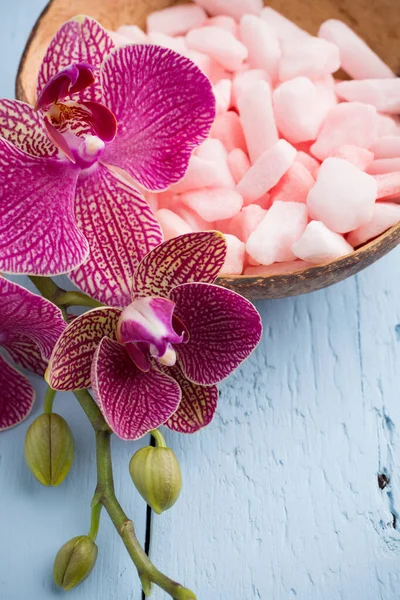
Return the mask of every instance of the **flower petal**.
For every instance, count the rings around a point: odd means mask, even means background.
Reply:
[[[90,254],[86,262],[69,276],[80,289],[102,302],[114,306],[127,306],[131,301],[131,284],[132,276],[140,261],[150,250],[158,245],[162,239],[161,229],[150,208],[140,193],[127,184],[116,174],[99,164],[95,169],[82,174],[77,186],[76,215],[79,227],[89,242]]]
[[[168,49],[149,45],[129,45],[118,49],[111,53],[102,66],[103,101],[116,116],[119,126],[118,133],[113,143],[107,147],[103,162],[123,168],[144,187],[150,190],[163,190],[184,176],[192,152],[208,135],[215,116],[215,99],[210,81],[192,61]]]
[[[104,336],[115,337],[118,320],[121,313],[120,309],[104,307],[92,310],[74,319],[68,326],[57,342],[51,357],[46,377],[49,384],[53,389],[71,391],[90,387],[90,379],[91,365],[96,348]]]
[[[178,432],[190,434],[194,433],[208,425],[212,420],[216,411],[219,393],[216,386],[199,386],[189,381],[184,375],[178,365],[173,367],[169,367],[167,372],[178,382],[182,392],[182,400],[177,410],[165,424],[170,429]]]
[[[0,343],[18,364],[42,375],[46,366],[46,361],[50,358],[53,348],[66,326],[60,309],[47,300],[6,279],[1,277],[0,282]]]
[[[99,345],[93,362],[92,377],[92,385],[95,398],[110,428],[121,438],[127,440],[134,440],[142,437],[151,430],[157,428],[171,417],[178,407],[181,397],[181,392],[179,386],[174,379],[152,368],[146,374],[139,370],[134,364],[123,346],[105,337]]]
[[[16,100],[0,99],[0,136],[30,155],[48,157],[57,156],[58,149],[49,138],[46,132],[44,119],[40,113],[35,112],[31,105]]]
[[[0,137],[0,271],[19,274],[54,275],[64,273],[78,266],[86,258],[88,251],[87,242],[77,227],[74,212],[74,195],[79,170],[70,163],[51,158],[33,157],[23,152]]]
[[[99,69],[102,62],[115,46],[111,38],[95,19],[84,16],[78,16],[65,23],[58,31],[48,47],[39,72],[37,93],[38,97],[49,80],[72,63],[86,63],[95,69]],[[101,86],[98,76],[97,81],[89,87],[73,95],[75,99],[90,101],[101,101]]]
[[[146,296],[168,296],[171,290],[178,285],[185,283],[196,282],[213,283],[217,277],[224,264],[226,256],[226,242],[224,236],[218,231],[207,231],[182,235],[163,243],[146,255],[136,270],[133,281],[133,297]]]
[[[89,87],[95,82],[94,69],[92,66],[86,63],[71,63],[65,68],[57,73],[45,84],[38,97],[35,107],[37,111],[45,108],[52,104],[64,99],[74,93],[82,91]]]
[[[7,363],[0,354],[0,431],[8,429],[22,422],[28,415],[32,408],[35,397],[35,392],[32,386],[25,376],[20,373],[13,367]]]
[[[233,372],[252,352],[260,341],[262,332],[262,325],[260,316],[252,304],[247,300],[234,292],[218,286],[201,283],[192,283],[182,285],[172,290],[170,297],[176,304],[175,312],[185,325],[189,332],[190,336],[188,343],[175,346],[181,368],[188,379],[200,385],[210,385],[220,382]]]

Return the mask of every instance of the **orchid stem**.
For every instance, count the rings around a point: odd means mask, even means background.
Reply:
[[[43,412],[46,414],[51,414],[53,409],[53,404],[55,396],[57,392],[54,390],[49,386],[48,387],[44,397],[44,405]]]
[[[91,510],[91,522],[90,529],[88,533],[88,537],[92,539],[93,542],[95,542],[98,534],[99,529],[101,512],[103,505],[99,501],[95,501],[92,505]]]
[[[44,297],[63,310],[68,307],[75,306],[80,306],[94,308],[102,307],[104,305],[91,297],[81,292],[73,291],[66,291],[58,286],[50,277],[28,276],[31,281],[42,295]]]
[[[164,437],[160,431],[156,429],[157,430],[154,430],[150,431],[151,436],[155,439],[156,445],[156,447],[166,448],[167,446],[166,442]]]
[[[105,305],[100,302],[81,292],[70,291],[59,295],[57,300],[58,304],[64,306],[64,307],[79,306],[94,308],[102,307]]]

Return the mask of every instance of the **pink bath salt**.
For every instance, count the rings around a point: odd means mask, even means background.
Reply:
[[[299,143],[316,139],[324,121],[331,107],[320,101],[318,90],[312,81],[305,77],[299,77],[285,82],[275,89],[273,93],[273,101],[276,123],[279,130],[286,139],[292,143]]]
[[[181,202],[199,214],[201,218],[208,222],[231,218],[238,214],[243,205],[243,198],[237,191],[228,189],[212,189],[204,188],[204,189],[192,191],[181,195]]]
[[[324,223],[328,228],[337,233],[346,233],[368,222],[372,218],[373,208],[377,195],[378,186],[375,178],[362,171],[346,160],[338,158],[328,158],[321,164],[315,185],[310,191],[307,200],[307,204],[311,218]]]
[[[345,145],[354,145],[363,148],[369,149],[375,143],[378,138],[378,123],[376,109],[369,105],[357,102],[340,103],[331,109],[328,114],[316,141],[311,147],[312,154],[321,160],[332,155],[335,150]]]
[[[181,36],[179,37],[173,37],[162,33],[154,32],[150,32],[148,35],[148,41],[150,44],[160,46],[174,51],[185,56],[188,49],[186,45],[185,38]]]
[[[254,202],[253,204],[255,204],[266,210],[267,210],[271,207],[272,203],[272,195],[271,193],[267,193],[255,201]]]
[[[225,156],[220,165],[216,162],[206,160],[193,154],[190,159],[187,171],[183,179],[169,188],[174,194],[179,194],[205,187],[227,187],[232,189],[235,187],[235,183],[230,173]]]
[[[322,24],[319,30],[318,36],[333,43],[339,48],[340,54],[341,65],[344,71],[354,79],[382,78],[391,78],[395,76],[391,70],[355,32],[343,22],[335,19],[329,19]]]
[[[135,43],[139,43],[138,42],[134,42],[129,38],[123,35],[118,32],[111,31],[107,31],[107,32],[111,38],[117,48],[121,47]]]
[[[289,40],[282,42],[282,57],[279,66],[279,80],[286,81],[297,77],[304,76],[310,78],[319,78],[337,71],[340,67],[340,60],[338,47],[333,44],[325,40],[310,36],[299,39]]]
[[[300,150],[297,153],[295,161],[303,165],[311,174],[314,179],[316,179],[318,171],[320,167],[320,162],[305,152]]]
[[[212,26],[197,29],[193,29],[187,34],[186,39],[187,46],[192,49],[202,52],[209,55],[224,68],[230,71],[235,71],[241,67],[248,54],[247,48],[230,33],[218,27]]]
[[[396,171],[400,171],[400,157],[398,158],[387,158],[377,159],[372,162],[368,168],[367,172],[372,175],[378,175],[395,172]]]
[[[309,191],[314,186],[315,182],[313,177],[306,167],[296,161],[295,161],[288,171],[271,191],[272,202],[279,201],[284,201],[306,203]]]
[[[249,255],[255,260],[264,265],[268,265],[277,262],[283,262],[295,260],[295,256],[291,249],[292,245],[301,237],[307,225],[308,219],[307,208],[305,204],[285,202],[275,202],[269,210],[254,232],[250,236],[246,245],[246,249]]]
[[[240,22],[240,35],[242,41],[248,49],[248,63],[252,69],[262,69],[268,74],[273,82],[277,81],[279,63],[281,56],[281,51],[280,44],[276,36],[272,27],[259,17],[254,15],[244,15]]]
[[[214,222],[208,222],[201,218],[197,213],[186,206],[179,203],[173,211],[182,218],[188,225],[193,231],[197,232],[211,230],[215,230]]]
[[[339,102],[336,92],[336,81],[332,75],[326,75],[326,76],[312,80],[317,90],[318,94],[319,101],[328,109],[332,108]]]
[[[169,209],[174,210],[174,208],[177,203],[177,196],[173,191],[169,190],[167,190],[167,191],[159,193],[156,194],[158,199],[158,210],[163,209]]]
[[[348,234],[347,240],[352,246],[357,247],[378,236],[385,232],[386,230],[395,225],[400,221],[400,205],[391,203],[380,202],[375,204],[371,221]]]
[[[251,84],[246,90],[242,92],[238,99],[239,112],[245,137],[250,159],[253,164],[257,161],[262,154],[276,143],[279,138],[276,126],[272,102],[272,94],[270,85],[264,81],[258,81]]]
[[[243,197],[246,205],[256,201],[273,188],[293,164],[297,153],[296,149],[290,144],[284,140],[280,140],[266,151],[260,157],[248,171],[244,176],[237,186],[237,190]]]
[[[376,107],[379,111],[390,114],[398,114],[400,111],[400,77],[393,79],[368,79],[357,81],[343,81],[336,84],[336,94],[342,99],[349,101],[354,101],[363,102]]]
[[[318,264],[334,260],[353,252],[353,247],[345,240],[343,236],[330,230],[325,224],[319,221],[311,221],[307,226],[302,236],[292,246],[292,250],[297,257],[310,263]]]
[[[227,112],[231,104],[232,88],[232,81],[229,79],[220,79],[214,86],[214,92],[216,100],[216,114],[221,115]]]
[[[205,11],[200,7],[193,4],[185,4],[181,5],[173,6],[151,13],[147,18],[147,32],[158,32],[173,36],[186,34],[190,29],[197,28],[203,25],[207,19]]]
[[[369,150],[352,145],[344,145],[335,150],[332,154],[333,157],[345,159],[363,171],[366,171],[374,159],[374,154]]]
[[[285,41],[287,40],[292,41],[295,39],[309,37],[309,34],[294,23],[272,8],[270,7],[266,7],[261,10],[260,16],[273,30],[277,38],[281,41]]]
[[[156,218],[160,224],[164,237],[165,241],[169,240],[181,235],[193,232],[192,228],[180,217],[176,214],[170,210],[166,209],[160,209],[156,214]]]
[[[377,182],[378,186],[377,199],[396,197],[400,195],[400,171],[396,171],[398,172],[393,172],[374,176]]]
[[[229,232],[244,242],[247,242],[249,237],[256,229],[266,214],[266,210],[255,204],[246,206],[234,217],[229,221],[228,228]]]
[[[157,212],[159,205],[159,195],[155,193],[150,192],[146,192],[144,195],[146,200],[154,214]]]
[[[198,157],[210,162],[213,166],[218,168],[219,176],[220,181],[224,181],[223,185],[212,187],[222,187],[233,188],[236,186],[228,164],[228,153],[222,142],[217,139],[208,138],[197,148],[196,153]],[[204,182],[202,188],[205,185]]]
[[[385,158],[400,158],[400,136],[391,135],[382,137],[372,146],[371,150],[374,154],[376,159]]]
[[[231,173],[236,184],[241,180],[250,168],[251,164],[249,159],[246,153],[242,149],[238,148],[234,148],[228,155],[228,163]]]
[[[116,33],[130,40],[130,43],[137,43],[142,44],[147,43],[147,36],[144,31],[135,25],[123,25],[118,28]]]
[[[196,4],[202,7],[212,16],[224,15],[233,17],[238,22],[244,14],[253,14],[258,15],[263,7],[263,0],[194,0]]]
[[[227,253],[224,265],[219,275],[238,275],[242,274],[244,268],[245,252],[245,244],[235,236],[230,234],[224,234],[227,246]]]
[[[397,117],[392,116],[378,113],[377,115],[378,123],[378,136],[381,137],[392,135],[400,135],[400,130],[399,121]]]
[[[229,32],[236,37],[238,37],[239,29],[238,24],[233,17],[225,15],[219,15],[214,17],[209,18],[204,24],[206,26],[210,26],[210,25],[214,26],[219,27]]]
[[[235,73],[233,78],[232,97],[232,106],[238,109],[238,99],[242,93],[247,91],[249,87],[254,83],[258,81],[264,81],[270,84],[271,82],[270,78],[264,70],[260,69],[250,69],[243,71],[239,71]]]
[[[210,133],[210,137],[219,139],[223,144],[228,152],[230,152],[236,148],[240,149],[244,152],[247,152],[247,148],[245,139],[240,119],[237,113],[233,111],[228,111],[221,115],[216,117]],[[228,165],[229,163],[229,156],[228,158]]]
[[[185,56],[194,62],[197,67],[210,79],[215,63],[211,57],[201,52],[198,52],[194,50],[187,50]]]

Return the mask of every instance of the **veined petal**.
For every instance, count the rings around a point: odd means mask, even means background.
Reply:
[[[48,47],[39,72],[37,93],[38,97],[49,80],[72,63],[86,63],[97,70],[105,58],[115,46],[111,38],[96,20],[82,15],[74,18],[64,24],[58,31]],[[89,101],[101,101],[101,86],[98,77],[95,83],[82,91],[74,94],[74,98]]]
[[[54,75],[44,86],[39,95],[35,106],[35,110],[40,110],[69,96],[74,93],[83,91],[95,82],[94,69],[92,66],[86,63],[72,63],[65,68]]]
[[[168,296],[170,291],[178,285],[185,283],[196,282],[213,283],[223,266],[226,258],[226,242],[224,236],[218,231],[209,231],[182,235],[161,244],[144,257],[134,274],[133,283],[133,297],[148,296]]]
[[[177,410],[165,424],[170,429],[177,432],[190,434],[194,433],[208,425],[212,420],[216,411],[219,393],[216,386],[199,386],[189,381],[184,375],[178,365],[169,368],[166,372],[178,382],[182,392],[182,398]]]
[[[127,440],[134,440],[142,437],[151,430],[156,428],[168,420],[178,407],[181,397],[181,392],[178,384],[174,379],[153,368],[145,373],[139,370],[134,364],[123,346],[105,337],[99,345],[93,362],[92,375],[92,386],[95,398],[110,428],[121,438]]]
[[[55,275],[67,272],[81,264],[88,254],[88,243],[77,227],[74,212],[74,197],[79,170],[68,161],[64,162],[53,158],[32,157],[0,137],[0,271],[20,274]]]
[[[115,339],[116,330],[119,317],[121,313],[120,309],[104,307],[92,310],[74,319],[68,326],[57,342],[50,360],[46,378],[50,386],[54,389],[67,391],[90,388],[90,381],[91,365],[96,348],[105,335]]]
[[[168,49],[149,45],[130,45],[117,49],[108,56],[101,68],[104,102],[116,116],[118,123],[118,134],[112,144],[107,147],[104,157],[104,162],[124,169],[145,188],[151,190],[163,190],[184,176],[192,152],[208,135],[215,116],[215,99],[210,81],[192,61]]]
[[[66,101],[68,102],[53,105],[47,113],[47,115],[51,120],[51,124],[61,133],[69,132],[77,136],[93,135],[97,136],[104,142],[111,142],[115,137],[117,130],[117,124],[116,119],[112,112],[104,105],[98,102],[84,102]]]
[[[25,376],[20,373],[13,367],[6,362],[4,358],[0,355],[0,431],[8,429],[22,422],[28,415],[32,408],[35,397],[35,392],[32,386]]]
[[[49,138],[46,132],[44,120],[43,116],[35,111],[29,104],[15,100],[0,99],[0,136],[25,152],[33,156],[54,157],[58,155],[58,149]]]
[[[261,339],[262,331],[262,325],[260,316],[252,304],[247,300],[234,292],[218,286],[201,283],[192,283],[179,286],[171,292],[170,297],[176,304],[175,312],[188,329],[190,336],[188,343],[175,346],[181,369],[188,379],[200,385],[210,385],[220,382],[233,372],[253,351]]]
[[[4,278],[0,278],[0,345],[4,347],[15,361],[22,366],[43,375],[47,360],[50,358],[53,348],[66,326],[60,309],[47,300]]]
[[[131,283],[133,274],[141,259],[162,241],[161,229],[150,208],[140,193],[127,184],[117,175],[99,163],[94,168],[83,173],[78,182],[76,204],[76,216],[79,227],[89,243],[90,253],[84,264],[69,275],[72,281],[85,292],[101,302],[114,306],[127,306],[131,301]]]

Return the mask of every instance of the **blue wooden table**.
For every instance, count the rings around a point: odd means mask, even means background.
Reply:
[[[400,592],[400,248],[358,276],[329,289],[303,297],[257,303],[264,320],[265,335],[259,348],[246,364],[223,385],[218,414],[210,427],[191,438],[167,432],[167,439],[181,462],[184,482],[182,497],[172,510],[152,520],[151,555],[158,566],[196,591],[200,600],[398,600]],[[29,423],[40,413],[45,384],[38,378],[32,377],[39,398],[29,420],[11,431],[0,434],[0,600],[55,600],[63,595],[51,581],[53,555],[66,540],[88,530],[89,504],[96,480],[93,432],[71,394],[57,395],[56,410],[70,422],[76,441],[76,460],[70,476],[60,488],[48,489],[35,482],[23,462],[23,439]],[[105,513],[98,540],[100,551],[96,569],[88,581],[67,596],[73,600],[141,600],[137,575]],[[26,39],[45,0],[0,0],[0,96],[13,97],[15,71]],[[117,494],[135,523],[140,541],[145,542],[146,506],[133,489],[128,472],[128,459],[140,445],[113,441]],[[391,480],[383,491],[378,485],[379,472]],[[155,589],[153,600],[165,599],[167,595]]]

